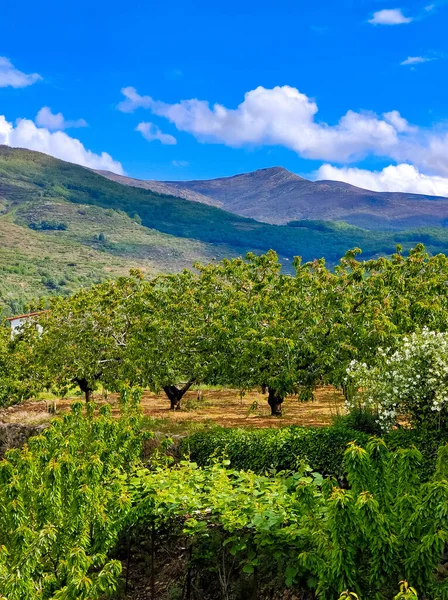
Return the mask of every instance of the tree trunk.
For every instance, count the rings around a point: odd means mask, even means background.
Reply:
[[[347,382],[349,383],[343,383],[342,385],[342,389],[344,397],[347,401],[352,401],[354,396],[355,392],[354,384],[351,382]]]
[[[271,408],[271,416],[282,416],[282,404],[284,400],[284,396],[276,390],[269,388],[268,393],[268,403]]]
[[[92,387],[89,385],[88,381],[84,378],[76,378],[74,381],[79,387],[81,391],[85,394],[85,399],[87,404],[91,399],[91,394],[93,391]]]
[[[262,383],[261,386],[261,390],[263,395],[265,395],[267,393],[268,389],[268,385],[266,383]]]
[[[189,380],[183,387],[179,388],[175,385],[164,386],[164,391],[170,401],[170,410],[180,410],[181,406],[181,401],[183,397],[193,384],[195,380]]]

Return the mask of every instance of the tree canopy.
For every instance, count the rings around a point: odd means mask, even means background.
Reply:
[[[295,275],[285,274],[275,252],[201,265],[178,274],[158,276],[147,281],[138,270],[115,281],[109,281],[81,291],[70,297],[53,299],[48,311],[40,317],[41,333],[31,324],[24,327],[14,341],[0,340],[0,361],[15,365],[3,369],[3,389],[7,373],[20,371],[22,383],[28,390],[46,387],[63,394],[75,383],[88,399],[97,385],[116,391],[125,383],[137,384],[156,392],[165,390],[172,409],[179,408],[182,397],[191,385],[200,383],[226,385],[242,390],[262,386],[269,390],[268,401],[273,415],[280,414],[283,400],[288,394],[298,394],[301,399],[310,399],[317,384],[329,383],[347,390],[346,371],[352,360],[375,365],[378,358],[377,347],[396,350],[403,335],[420,331],[425,327],[438,331],[448,331],[448,260],[445,255],[429,256],[421,244],[404,256],[399,246],[393,257],[361,260],[359,248],[347,252],[334,269],[328,268],[323,259],[304,264],[298,257],[294,263]],[[18,394],[10,396],[9,401],[20,398]]]

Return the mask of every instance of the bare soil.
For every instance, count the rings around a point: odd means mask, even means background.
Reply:
[[[241,397],[238,390],[229,389],[211,390],[190,390],[183,399],[181,411],[170,411],[169,402],[164,394],[157,395],[150,392],[144,392],[142,400],[143,412],[149,423],[156,420],[163,429],[173,430],[193,428],[197,426],[215,424],[227,427],[247,427],[251,428],[278,427],[297,425],[325,426],[330,424],[334,416],[344,412],[343,395],[332,387],[323,387],[316,390],[314,401],[302,402],[295,397],[288,397],[283,404],[283,415],[279,417],[271,417],[266,395],[262,394],[260,390],[252,390]],[[0,409],[0,422],[8,423],[35,424],[45,423],[54,416],[48,411],[55,405],[57,413],[67,411],[72,401],[83,397],[75,397],[53,400],[31,400],[16,406]],[[118,399],[114,393],[106,398],[102,393],[94,394],[94,398],[98,403],[108,402],[118,411]]]

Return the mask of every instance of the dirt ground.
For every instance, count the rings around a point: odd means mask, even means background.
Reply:
[[[279,417],[271,417],[266,395],[257,390],[250,391],[241,398],[239,391],[231,389],[209,390],[191,390],[185,396],[182,402],[182,410],[173,412],[169,410],[169,402],[164,394],[156,395],[150,392],[144,392],[142,400],[142,406],[148,425],[159,425],[161,429],[173,431],[215,424],[228,427],[281,427],[291,425],[305,425],[324,426],[330,424],[333,417],[344,412],[344,406],[342,394],[330,387],[322,387],[315,392],[315,401],[301,402],[295,397],[288,397],[283,404],[283,415]],[[66,411],[73,400],[81,397],[52,400],[31,401],[0,410],[0,422],[9,423],[34,424],[43,423],[53,418],[48,409],[55,403],[57,413]],[[113,407],[117,407],[117,396],[112,394],[106,400],[100,392],[93,397],[98,403],[109,402]]]

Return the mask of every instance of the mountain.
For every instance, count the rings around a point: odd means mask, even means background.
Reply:
[[[365,258],[393,252],[398,242],[407,248],[423,241],[431,252],[448,252],[448,230],[440,228],[396,232],[388,231],[370,231],[339,222],[303,220],[284,225],[273,225],[242,217],[210,205],[127,185],[113,181],[84,167],[61,161],[37,152],[0,146],[0,310],[9,314],[22,311],[25,304],[33,298],[57,294],[63,295],[106,278],[126,274],[132,266],[140,268],[148,274],[179,271],[198,261],[203,262],[244,255],[249,251],[260,253],[272,248],[277,251],[286,269],[292,271],[292,257],[299,255],[305,260],[323,257],[332,265],[350,248],[361,247]]]
[[[359,188],[346,183],[334,181],[310,181],[292,173],[281,167],[275,167],[223,178],[200,181],[174,181],[168,182],[144,181],[123,177],[107,172],[100,172],[106,177],[118,182],[217,206],[235,214],[274,224],[285,224],[291,221],[312,219],[336,221],[341,220],[353,225],[370,229],[384,230],[388,229],[397,230],[421,227],[448,226],[448,198],[405,193],[375,192]]]

